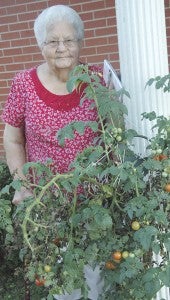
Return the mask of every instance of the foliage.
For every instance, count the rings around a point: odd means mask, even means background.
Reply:
[[[155,78],[150,78],[148,82],[147,83],[148,86],[151,86],[154,82],[156,89],[161,89],[165,92],[170,92],[170,74],[168,74],[162,77],[160,76],[156,76]]]
[[[101,275],[104,281],[102,300],[123,299],[129,300],[152,299],[162,286],[170,286],[170,266],[168,258],[168,251],[170,251],[170,237],[168,232],[170,200],[170,192],[164,189],[170,182],[170,121],[162,116],[156,116],[154,112],[149,114],[144,113],[143,118],[156,121],[157,134],[148,141],[149,156],[142,158],[135,154],[130,147],[137,132],[132,129],[125,129],[122,120],[127,111],[123,103],[119,102],[119,93],[128,95],[123,89],[118,93],[101,85],[99,78],[96,74],[89,74],[86,66],[80,66],[73,71],[72,78],[67,85],[70,91],[75,84],[81,85],[82,81],[88,83],[83,100],[87,97],[94,100],[91,105],[96,105],[98,112],[98,123],[94,122],[86,124],[82,122],[72,123],[58,132],[57,137],[63,147],[66,138],[73,138],[76,131],[82,134],[87,126],[97,133],[93,144],[78,155],[66,174],[53,174],[50,160],[47,164],[35,163],[26,163],[23,170],[28,180],[21,183],[33,190],[33,197],[26,200],[18,206],[13,216],[15,227],[19,231],[19,224],[21,224],[23,238],[20,242],[20,258],[26,265],[26,271],[25,278],[28,278],[32,285],[38,282],[39,287],[35,287],[43,294],[35,299],[53,299],[53,294],[61,294],[65,291],[71,293],[73,289],[81,287],[83,299],[87,299],[88,289],[84,280],[84,265],[89,264],[94,267],[98,264],[101,268]],[[20,188],[20,181],[14,181],[1,190],[1,196],[10,193],[12,188]],[[115,260],[112,254],[116,251],[120,253],[121,259]],[[159,263],[152,254],[160,255]],[[133,227],[135,220],[137,227]]]

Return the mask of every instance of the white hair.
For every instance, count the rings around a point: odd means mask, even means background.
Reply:
[[[49,7],[42,11],[35,20],[34,25],[34,31],[38,46],[41,48],[46,39],[46,34],[47,28],[51,25],[55,24],[56,22],[65,21],[72,25],[73,25],[74,28],[76,32],[76,38],[81,41],[84,37],[84,25],[82,20],[77,12],[70,7],[69,6],[61,5],[55,5],[50,7]]]

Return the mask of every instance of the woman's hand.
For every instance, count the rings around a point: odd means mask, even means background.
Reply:
[[[33,195],[32,191],[24,187],[21,187],[20,191],[15,191],[15,192],[12,202],[14,205],[18,205],[19,204],[24,200],[29,197],[33,197]]]

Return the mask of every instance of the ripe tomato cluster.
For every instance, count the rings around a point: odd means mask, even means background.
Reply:
[[[118,264],[121,262],[122,258],[125,259],[128,257],[129,257],[129,253],[130,252],[126,251],[121,252],[117,250],[118,251],[115,251],[111,254],[112,260],[107,261],[105,265],[105,268],[110,270],[114,270],[116,269]]]
[[[126,250],[121,252],[122,251],[117,250],[115,251],[111,254],[112,260],[107,261],[105,264],[105,268],[111,270],[112,270],[116,269],[118,264],[120,263],[122,259],[125,259],[129,257],[133,258],[135,256],[134,253],[130,253]],[[139,222],[135,220],[131,224],[131,228],[135,231],[139,230],[141,226]]]
[[[44,277],[39,277],[36,273],[35,278],[35,285],[39,287],[40,287],[44,286],[46,281]],[[44,271],[47,273],[51,272],[51,266],[49,265],[45,265],[44,267]]]
[[[155,160],[161,161],[167,159],[168,158],[166,154],[164,154],[161,148],[157,148],[159,149],[154,150],[156,149],[152,149],[152,155],[154,155],[153,158]]]

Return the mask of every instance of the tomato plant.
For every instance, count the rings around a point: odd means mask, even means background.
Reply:
[[[156,297],[157,292],[164,286],[169,286],[169,276],[170,268],[168,254],[170,250],[169,233],[169,194],[164,188],[169,181],[170,155],[170,140],[169,135],[170,121],[163,116],[157,117],[154,112],[142,114],[144,118],[155,122],[154,129],[158,130],[152,138],[148,139],[148,156],[143,158],[134,153],[131,146],[138,133],[132,129],[126,129],[122,121],[128,109],[119,100],[120,93],[128,95],[123,89],[119,94],[101,85],[96,74],[90,74],[84,65],[74,71],[68,85],[70,91],[79,81],[89,82],[85,92],[89,99],[93,99],[92,108],[95,103],[98,110],[98,121],[84,122],[73,122],[56,133],[58,141],[62,148],[65,143],[65,138],[70,139],[74,138],[74,134],[81,134],[88,127],[97,134],[93,144],[78,154],[67,173],[54,174],[50,168],[49,162],[43,164],[39,162],[30,162],[24,165],[23,171],[27,179],[26,181],[15,180],[7,184],[1,191],[1,228],[3,225],[3,235],[13,251],[13,247],[19,250],[20,263],[26,261],[24,278],[29,280],[30,289],[38,293],[33,299],[47,298],[51,300],[53,294],[70,293],[77,288],[81,288],[83,300],[87,298],[87,287],[84,280],[84,265],[100,266],[102,279],[104,283],[101,299],[110,300],[116,299],[139,300],[150,300]],[[25,201],[16,207],[14,213],[9,211],[9,203],[3,201],[4,197],[20,187],[22,183],[33,190],[33,197]],[[161,260],[157,261],[153,259],[153,255],[160,255]],[[165,155],[166,159],[160,159],[160,155]],[[168,176],[162,176],[164,171]],[[154,159],[155,154],[159,159]],[[81,101],[86,101],[84,97]]]

